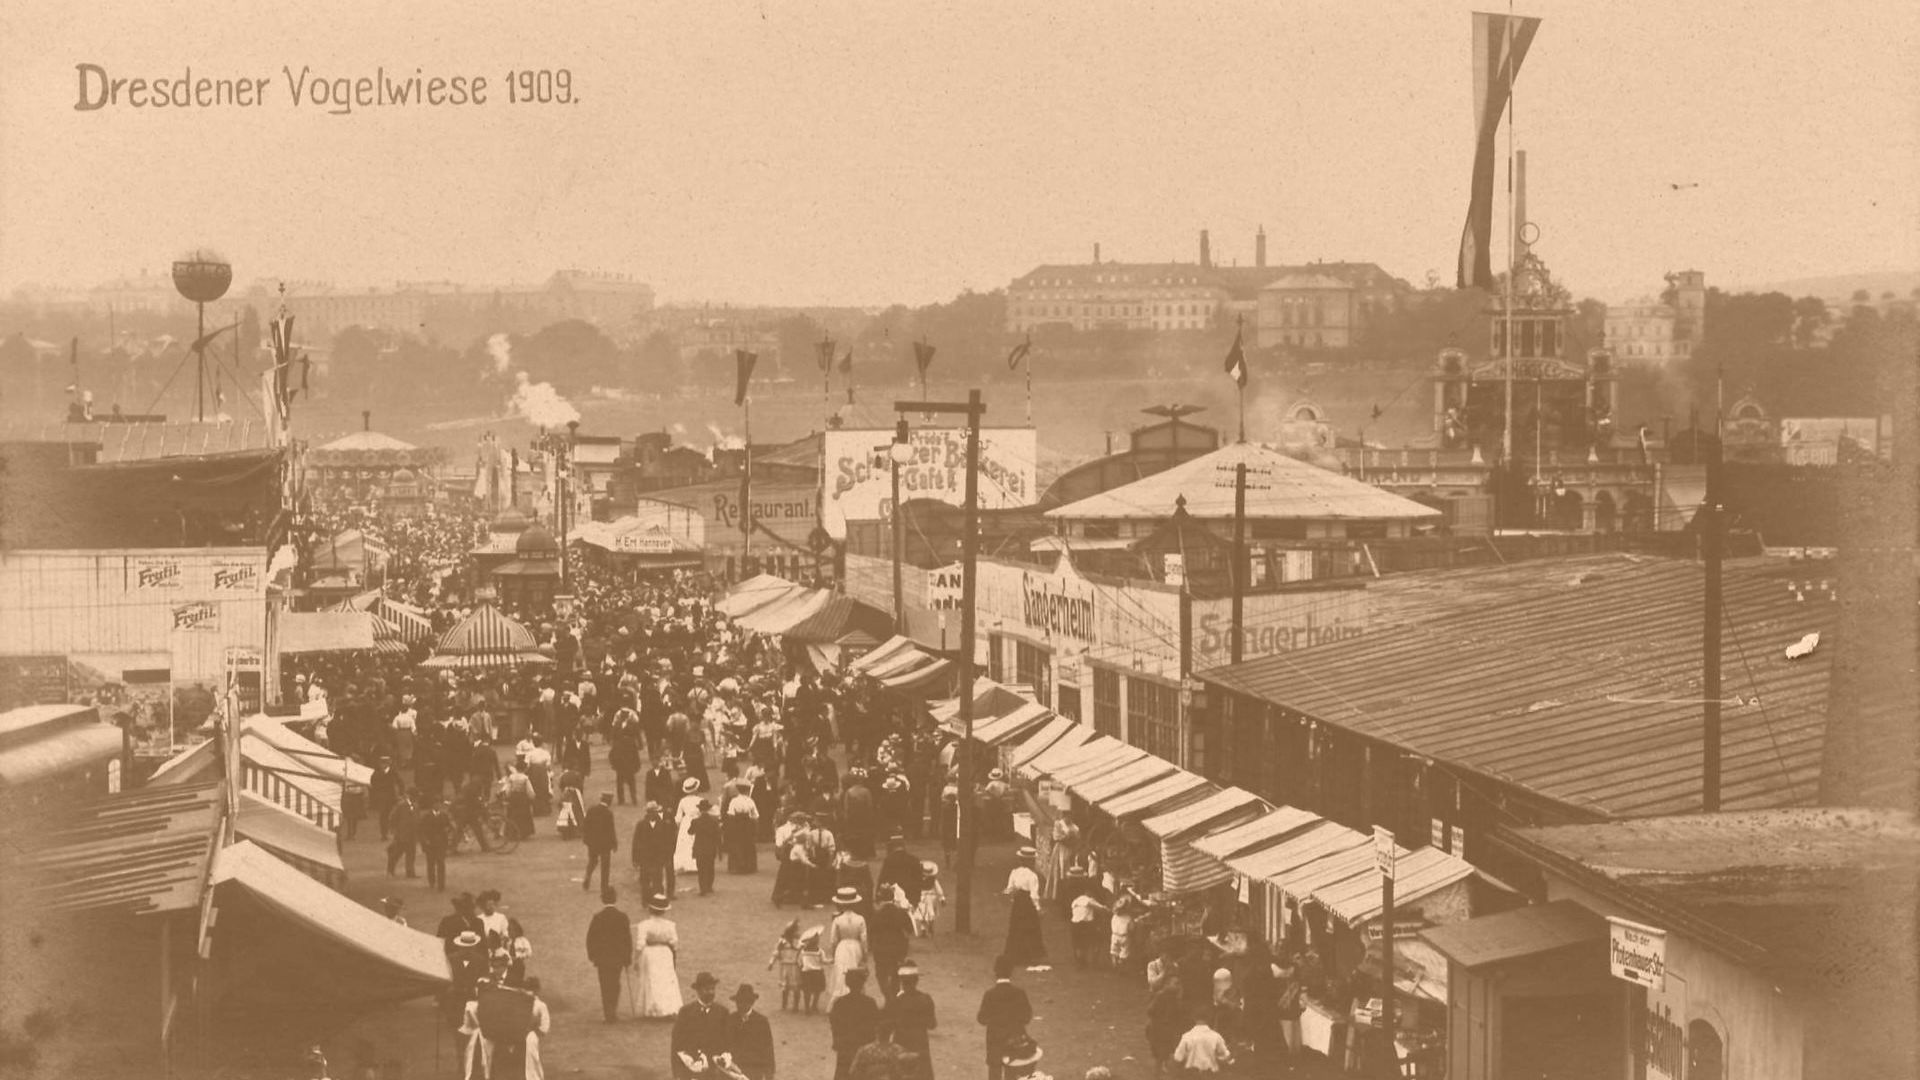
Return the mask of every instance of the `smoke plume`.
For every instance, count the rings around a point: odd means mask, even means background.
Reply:
[[[495,375],[506,375],[511,364],[511,350],[509,338],[505,333],[495,333],[487,340],[487,349],[492,359]]]
[[[540,427],[558,428],[581,419],[579,411],[555,390],[550,382],[533,383],[525,372],[516,372],[517,386],[509,402],[509,411]]]
[[[731,450],[742,449],[746,446],[744,439],[738,436],[728,434],[715,424],[709,422],[706,426],[708,433],[713,437],[715,448]]]

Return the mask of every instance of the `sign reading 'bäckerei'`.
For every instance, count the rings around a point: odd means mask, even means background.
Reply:
[[[829,430],[824,436],[823,494],[829,511],[826,520],[828,532],[843,535],[845,521],[889,520],[892,510],[892,465],[887,454],[893,430]],[[1028,506],[1036,500],[1036,432],[1030,428],[990,428],[980,430],[978,491],[980,507],[991,510]],[[930,498],[955,506],[964,505],[968,433],[962,428],[915,428],[911,432],[912,461],[899,466],[901,502]]]

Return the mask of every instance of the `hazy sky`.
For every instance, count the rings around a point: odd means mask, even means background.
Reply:
[[[165,264],[191,246],[212,245],[233,261],[239,281],[270,275],[362,285],[400,280],[537,281],[563,265],[627,272],[652,282],[664,302],[919,303],[997,287],[1042,261],[1086,261],[1096,240],[1111,260],[1195,259],[1199,229],[1210,228],[1217,260],[1252,263],[1255,226],[1267,227],[1271,261],[1371,260],[1418,284],[1433,269],[1450,283],[1472,161],[1468,13],[1463,3],[816,3],[458,2],[179,3],[12,0],[0,7],[0,290],[31,282],[87,283]],[[1662,271],[1690,266],[1730,284],[1919,265],[1920,5],[1854,0],[1817,5],[1701,1],[1688,3],[1529,3],[1517,11],[1546,19],[1518,82],[1518,145],[1529,151],[1529,202],[1543,257],[1576,292],[1613,299],[1657,289]],[[283,66],[323,77],[486,76],[486,105],[356,107],[349,116],[291,100]],[[263,106],[75,110],[83,62],[116,78],[267,78]],[[568,68],[577,104],[509,105],[508,70]]]

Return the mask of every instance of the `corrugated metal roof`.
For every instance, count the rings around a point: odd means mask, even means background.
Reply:
[[[1317,891],[1366,874],[1376,866],[1376,857],[1370,842],[1364,845],[1321,856],[1309,863],[1278,874],[1269,875],[1266,880],[1272,885],[1296,900],[1311,899]]]
[[[1646,559],[1611,563],[1595,572],[1592,560],[1550,560],[1485,571],[1491,581],[1511,572],[1540,585],[1488,606],[1450,607],[1360,638],[1201,673],[1206,681],[1601,814],[1639,816],[1685,811],[1699,806],[1700,636],[1703,571],[1687,560]],[[1831,642],[1835,603],[1797,599],[1788,586],[1792,568],[1781,560],[1748,560],[1727,565],[1725,577],[1724,695],[1738,701],[1723,708],[1723,807],[1737,809],[1803,804],[1815,798],[1833,648],[1824,646],[1802,660],[1785,660],[1785,646],[1816,630]]]
[[[1420,931],[1420,937],[1444,955],[1467,969],[1606,938],[1608,931],[1607,921],[1571,900],[1561,900],[1543,905],[1531,906]]]
[[[1856,808],[1808,807],[1761,811],[1685,815],[1577,825],[1512,830],[1517,835],[1590,866],[1614,880],[1677,883],[1690,879],[1711,880],[1724,889],[1732,876],[1749,876],[1756,887],[1765,888],[1770,875],[1796,874],[1802,878],[1823,871],[1855,872],[1875,868],[1920,871],[1920,828],[1910,813]]]
[[[1095,803],[1097,807],[1109,816],[1118,819],[1158,810],[1177,800],[1194,801],[1208,794],[1213,785],[1203,777],[1183,770],[1176,770],[1173,774],[1137,789],[1110,796]]]
[[[1201,852],[1224,862],[1229,857],[1259,849],[1284,836],[1322,820],[1317,814],[1289,806],[1282,806],[1252,820],[1230,828],[1213,831],[1192,841],[1193,846]]]
[[[1170,839],[1227,815],[1262,802],[1256,795],[1236,787],[1228,787],[1208,797],[1165,814],[1146,819],[1141,823],[1147,831],[1162,839]]]
[[[224,806],[221,783],[211,783],[145,788],[62,809],[58,817],[23,832],[31,838],[32,850],[19,864],[31,907],[41,910],[93,910],[150,913],[190,910],[199,904]]]
[[[1244,511],[1249,519],[1350,519],[1373,520],[1426,519],[1440,516],[1440,511],[1255,443],[1235,443],[1142,479],[1046,512],[1048,519],[1159,519],[1172,515],[1176,499],[1185,496],[1188,515],[1202,519],[1228,518],[1234,515],[1233,468],[1244,461],[1251,472]]]
[[[15,422],[0,427],[0,441],[52,442],[100,447],[96,460],[104,465],[169,458],[271,450],[269,429],[263,420],[239,420],[226,422],[116,423]]]
[[[1104,798],[1137,789],[1174,773],[1174,766],[1156,757],[1148,757],[1120,768],[1069,785],[1069,791],[1092,804]]]
[[[1469,877],[1474,873],[1473,867],[1464,860],[1436,848],[1428,847],[1405,853],[1395,852],[1395,904],[1410,904]],[[1363,924],[1379,917],[1382,911],[1381,898],[1382,875],[1378,872],[1377,859],[1374,866],[1357,877],[1314,891],[1313,898],[1350,926]]]

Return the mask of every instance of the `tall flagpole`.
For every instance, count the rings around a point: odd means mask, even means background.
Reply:
[[[741,510],[744,533],[741,571],[743,579],[747,576],[749,562],[751,558],[753,527],[751,501],[752,496],[751,477],[751,399],[750,390],[742,399],[744,415],[745,441],[743,455],[743,491],[745,496]]]
[[[1514,171],[1515,83],[1513,61],[1513,28],[1515,19],[1512,0],[1509,0],[1509,14],[1504,26],[1505,44],[1503,64],[1507,95],[1507,197],[1509,216],[1508,240],[1509,266],[1505,287],[1503,348],[1505,373],[1505,396],[1502,468],[1512,469],[1513,437],[1514,343],[1513,336],[1513,289],[1516,270],[1513,175]]]
[[[1026,391],[1026,415],[1028,428],[1033,426],[1033,370],[1034,360],[1030,346],[1030,334],[1027,342],[1029,346],[1022,358],[1025,363]]]

